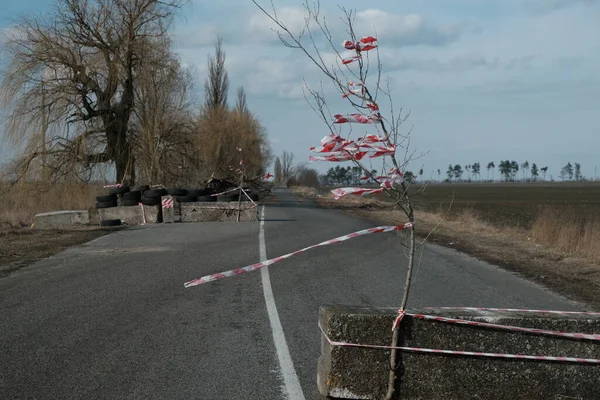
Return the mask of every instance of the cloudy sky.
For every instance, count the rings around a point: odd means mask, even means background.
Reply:
[[[600,0],[394,0],[329,2],[321,0],[321,15],[327,19],[336,45],[347,39],[337,4],[356,11],[355,29],[358,36],[378,35],[384,77],[389,77],[395,107],[411,113],[403,132],[412,128],[410,148],[426,155],[410,163],[410,169],[424,168],[427,176],[439,168],[444,173],[449,164],[495,163],[507,159],[550,167],[548,172],[558,179],[560,167],[569,162],[580,162],[584,176],[593,177],[596,166],[600,175],[600,54]],[[283,46],[272,31],[272,26],[250,0],[192,0],[175,26],[176,49],[183,63],[197,68],[200,90],[205,77],[207,57],[212,52],[217,35],[223,37],[232,89],[243,84],[248,94],[249,105],[266,128],[275,153],[294,151],[297,161],[307,161],[310,147],[316,145],[329,130],[307,104],[302,89],[304,80],[312,87],[323,87],[333,114],[353,111],[331,87],[326,79],[300,51]],[[9,26],[18,15],[47,10],[53,0],[1,0],[0,5],[0,27]],[[273,0],[279,16],[295,33],[301,28],[304,15],[302,0]],[[329,63],[335,59],[317,34],[315,39]],[[373,131],[373,127],[354,127],[354,137]],[[311,163],[322,172],[333,165],[328,163]],[[383,115],[389,116],[389,104],[382,104]],[[269,8],[268,0],[260,2]]]

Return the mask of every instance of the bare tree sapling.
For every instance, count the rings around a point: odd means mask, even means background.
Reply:
[[[400,128],[409,116],[395,110],[389,83],[382,85],[382,65],[379,58],[379,49],[375,37],[367,36],[369,32],[356,33],[354,24],[355,12],[340,7],[343,13],[342,19],[348,36],[346,41],[340,46],[341,38],[334,38],[331,30],[320,9],[319,3],[302,3],[306,13],[305,22],[300,33],[296,34],[280,19],[272,3],[270,11],[254,0],[254,4],[270,19],[279,38],[284,45],[302,52],[314,66],[327,77],[337,93],[347,100],[347,105],[354,109],[354,114],[331,114],[324,90],[315,90],[305,85],[305,94],[308,102],[331,133],[322,140],[323,148],[317,151],[332,153],[327,156],[310,158],[314,161],[350,161],[360,168],[366,179],[370,179],[379,184],[384,193],[391,197],[393,206],[402,211],[408,221],[408,232],[405,245],[406,253],[405,276],[399,311],[399,317],[393,327],[391,345],[397,347],[399,339],[399,322],[407,305],[414,267],[416,247],[413,203],[408,191],[408,183],[405,174],[407,164],[414,159],[415,151],[410,150],[410,130],[403,134]],[[378,135],[368,135],[355,140],[341,136],[342,126],[356,124],[372,126]],[[387,399],[393,398],[396,385],[396,371],[399,364],[398,352],[392,349],[390,357],[390,372]],[[365,160],[383,156],[383,169],[378,176],[365,165]],[[381,113],[380,96],[384,97],[390,112],[387,117]],[[324,45],[334,57],[334,62],[325,54]],[[374,54],[375,67],[371,68],[370,54]],[[398,150],[402,151],[402,159],[397,156]],[[352,53],[341,54],[344,48]],[[284,172],[287,161],[283,160]],[[351,194],[352,188],[347,188]]]

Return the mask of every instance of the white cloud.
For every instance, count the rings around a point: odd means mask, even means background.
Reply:
[[[279,30],[281,29],[267,16],[263,13],[258,11],[251,15],[246,26],[247,32],[252,41],[272,41],[278,38],[273,29]],[[299,35],[305,27],[306,23],[306,10],[296,7],[283,7],[277,11],[277,17],[290,31],[293,35]]]
[[[404,15],[391,13],[377,9],[369,9],[357,12],[355,32],[364,32],[365,36],[372,33],[377,35],[380,42],[401,47],[416,45],[427,45],[438,46],[447,44],[459,38],[466,24],[456,24],[444,26],[435,26],[427,23],[422,15],[416,14],[410,14]]]
[[[218,32],[214,25],[206,24],[194,29],[190,29],[175,33],[171,35],[177,48],[198,48],[212,46],[216,43]]]
[[[409,1],[401,7],[390,1],[377,2],[377,8],[359,9],[356,16],[356,33],[359,37],[376,33],[380,42],[380,54],[385,76],[390,75],[395,105],[413,113],[407,125],[415,124],[414,144],[420,149],[434,149],[423,161],[426,170],[442,169],[450,163],[497,160],[503,157],[519,160],[535,157],[535,162],[553,167],[551,153],[564,154],[564,131],[572,132],[573,138],[588,148],[600,147],[597,132],[600,126],[594,110],[600,91],[600,80],[596,71],[600,69],[600,42],[593,39],[600,34],[600,7],[584,5],[598,2],[547,0],[532,0],[527,6],[523,1],[511,0],[493,7],[494,13],[470,0],[457,0],[458,6],[449,13],[437,2]],[[322,123],[304,103],[302,88],[304,79],[315,89],[323,81],[332,110],[342,112],[349,108],[327,82],[327,78],[298,50],[285,48],[262,15],[251,9],[234,17],[214,19],[224,23],[202,28],[200,36],[222,35],[225,40],[230,78],[247,89],[250,103],[270,132],[283,132],[273,144],[276,153],[286,150],[297,151],[298,159],[304,159],[304,149],[316,143],[323,132]],[[339,9],[322,1],[322,14],[327,18],[338,52],[347,35],[339,21]],[[296,33],[302,30],[304,13],[300,8],[281,8],[280,16]],[[199,65],[204,64],[214,42],[197,40],[201,50],[186,49],[186,53]],[[330,50],[322,53],[327,66],[337,63],[338,56]],[[578,161],[586,168],[596,159],[583,153]],[[322,37],[317,36],[318,47],[324,50]],[[531,5],[539,5],[538,12],[532,12]],[[318,168],[328,168],[330,164],[318,164]],[[468,149],[474,142],[481,147]]]
[[[360,37],[377,34],[378,38],[389,46],[400,47],[423,45],[428,46],[443,46],[458,40],[463,32],[472,26],[465,22],[437,25],[429,22],[421,15],[413,13],[409,14],[397,14],[378,9],[371,8],[357,11],[354,26],[356,35]],[[217,35],[223,36],[226,42],[237,44],[247,43],[257,45],[266,43],[281,45],[277,32],[281,32],[285,38],[287,34],[282,29],[260,10],[255,10],[249,15],[228,16],[227,23],[218,25],[208,20],[199,28],[187,31],[180,36],[180,45],[187,48],[206,45],[214,42]],[[283,7],[276,10],[278,19],[295,37],[305,31],[307,11],[299,7]],[[347,26],[339,17],[339,10],[333,11],[323,8],[318,15],[327,21],[327,26],[336,45],[347,39]],[[320,47],[326,44],[325,36],[315,22],[311,20],[310,27],[314,39]],[[301,40],[305,44],[311,44],[307,31]]]

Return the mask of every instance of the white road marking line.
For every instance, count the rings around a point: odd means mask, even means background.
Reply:
[[[269,272],[269,267],[261,268],[261,274],[263,290],[275,346],[279,362],[280,370],[283,377],[285,391],[289,400],[305,400],[298,377],[294,368],[289,349],[286,341],[276,305],[272,289]],[[259,251],[260,261],[263,262],[267,260],[264,223],[265,210],[265,206],[262,206],[260,222],[259,239]]]

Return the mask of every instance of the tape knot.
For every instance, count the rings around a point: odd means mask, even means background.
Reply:
[[[398,311],[398,315],[394,321],[392,329],[393,332],[398,327],[402,320],[405,315],[405,311],[401,309],[399,310]]]

